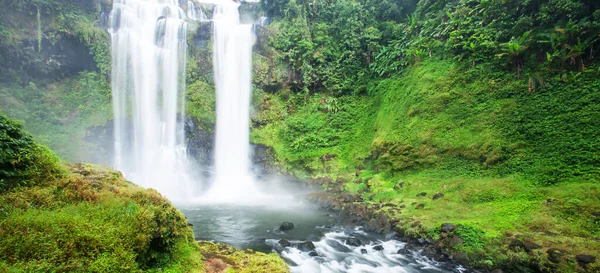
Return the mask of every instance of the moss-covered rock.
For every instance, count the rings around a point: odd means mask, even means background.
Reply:
[[[260,253],[249,250],[238,250],[230,246],[218,243],[204,242],[199,242],[200,250],[204,258],[204,268],[207,273],[228,272],[258,272],[281,273],[289,272],[289,268],[281,258],[275,253],[268,254]]]
[[[186,219],[169,201],[153,190],[147,190],[126,181],[120,173],[106,168],[83,164],[69,165],[70,173],[64,178],[47,181],[47,183],[10,191],[0,195],[0,256],[4,269],[20,272],[46,272],[50,270],[57,272],[130,272],[142,270],[165,270],[173,272],[200,272],[201,262],[192,231],[187,225]]]

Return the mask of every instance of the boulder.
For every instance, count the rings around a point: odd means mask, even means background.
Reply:
[[[463,245],[464,243],[464,241],[459,236],[455,236],[450,240],[449,245],[450,247],[454,247],[458,245]]]
[[[443,223],[441,227],[441,230],[444,232],[451,232],[455,230],[456,228],[453,224],[449,223]]]
[[[285,222],[281,224],[279,228],[281,231],[285,231],[294,229],[294,227],[295,227],[293,223],[289,222]]]
[[[373,250],[378,251],[382,251],[384,250],[383,246],[379,245],[377,245],[373,247]]]
[[[576,254],[576,259],[579,264],[583,266],[588,265],[586,264],[594,263],[595,261],[595,257],[591,255],[581,254],[577,255]]]
[[[316,247],[312,241],[304,241],[306,242],[301,242],[294,245],[294,247],[295,247],[300,250],[303,251],[307,252],[315,250]]]
[[[548,260],[549,260],[554,263],[559,263],[561,259],[566,253],[562,250],[554,248],[551,248],[546,251],[546,252],[548,255]]]
[[[319,256],[319,255],[316,251],[312,250],[314,251],[311,251],[307,254],[311,257]]]
[[[364,249],[360,249],[361,254],[367,254],[367,250],[363,248]]]
[[[362,245],[362,243],[360,239],[356,238],[350,238],[346,240],[346,244],[348,245],[357,247]]]
[[[444,197],[444,194],[442,193],[438,193],[436,194],[431,198],[434,200],[436,200]]]
[[[278,243],[283,247],[287,247],[291,246],[291,244],[288,240],[284,239],[280,239]]]
[[[541,246],[532,242],[525,242],[524,244],[524,248],[526,252],[531,252],[533,250],[542,248]]]
[[[515,239],[514,239],[510,241],[509,245],[508,245],[510,249],[519,251],[517,250],[525,249],[525,245],[522,241]]]
[[[466,254],[461,252],[460,252],[453,254],[453,259],[460,264],[467,264],[468,262],[468,258]]]
[[[410,254],[410,250],[409,252],[408,248],[404,247],[404,248],[398,250],[397,253],[397,254],[406,255]]]

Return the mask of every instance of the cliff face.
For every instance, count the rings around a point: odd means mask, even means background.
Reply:
[[[0,28],[0,56],[4,64],[0,70],[0,80],[7,82],[15,81],[19,84],[27,84],[31,81],[38,82],[42,80],[60,80],[66,77],[76,75],[82,71],[97,71],[108,72],[109,67],[103,67],[111,63],[103,58],[110,57],[110,48],[108,48],[107,36],[100,27],[106,23],[108,13],[110,9],[109,2],[96,0],[66,1],[51,0],[43,1],[24,0],[26,1],[8,1],[7,6],[1,11]]]
[[[111,67],[110,38],[106,30],[106,24],[112,3],[107,1],[89,0],[74,1],[52,0],[27,0],[23,1],[6,1],[5,6],[0,12],[0,60],[3,65],[0,70],[0,107],[8,116],[24,121],[24,126],[39,140],[51,146],[61,157],[73,161],[90,161],[108,163],[106,156],[96,156],[103,154],[100,142],[88,128],[105,125],[111,116],[109,79]]]

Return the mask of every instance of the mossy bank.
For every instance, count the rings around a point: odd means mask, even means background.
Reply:
[[[0,271],[7,272],[141,272],[253,272],[266,270],[270,272],[288,272],[287,266],[277,255],[241,251],[194,240],[194,235],[184,215],[156,191],[139,187],[125,180],[119,172],[103,167],[85,164],[63,165],[53,152],[35,142],[30,135],[22,131],[20,125],[0,113],[0,236]]]

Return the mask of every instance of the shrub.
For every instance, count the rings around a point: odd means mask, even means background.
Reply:
[[[22,130],[22,126],[17,122],[9,119],[7,116],[0,112],[0,192],[1,192],[17,187],[35,184],[60,176],[63,172],[60,166],[58,157],[51,151],[45,147],[37,144],[32,137],[32,136]]]

